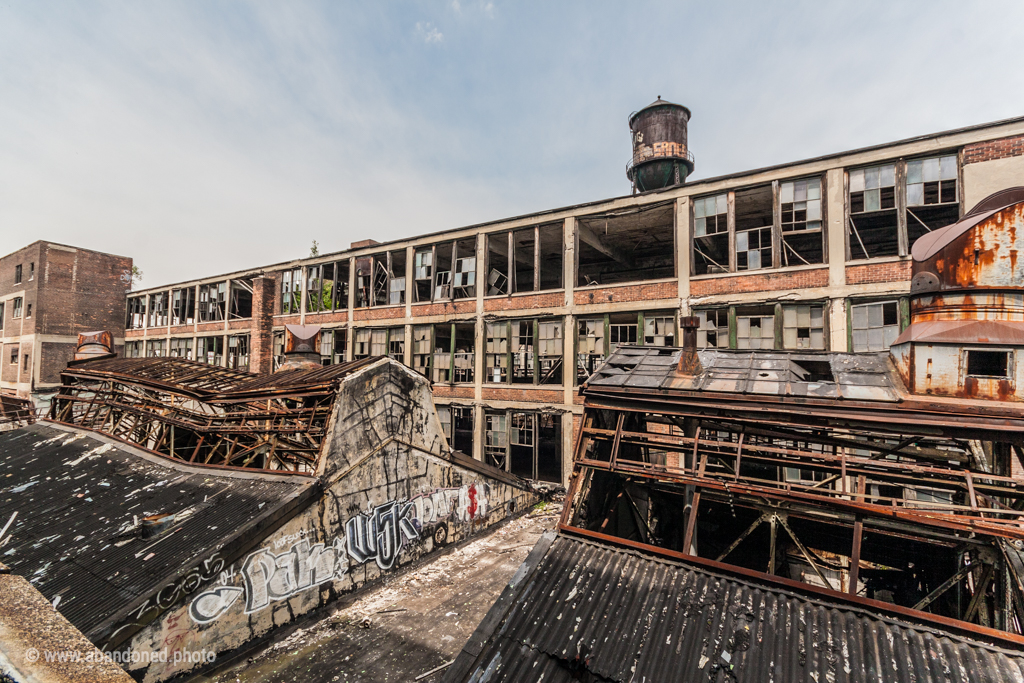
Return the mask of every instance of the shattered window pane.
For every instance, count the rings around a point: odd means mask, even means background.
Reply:
[[[371,330],[367,328],[361,328],[355,330],[354,336],[353,359],[356,360],[369,357],[371,354],[370,344]]]
[[[413,328],[413,369],[417,372],[425,376],[429,376],[430,359],[432,352],[432,343],[431,336],[432,326],[426,325],[421,326],[417,326]]]
[[[694,202],[694,235],[693,246],[695,275],[728,272],[729,265],[728,244],[728,206],[727,195],[723,194],[699,199]]]
[[[512,338],[512,383],[534,383],[534,320],[518,320],[511,322]]]
[[[508,321],[487,323],[485,327],[486,333],[485,382],[503,383],[507,381],[508,375]]]
[[[737,315],[737,349],[774,349],[774,316]]]
[[[784,305],[783,310],[783,348],[790,349],[824,350],[825,346],[824,337],[824,307],[820,305]]]
[[[146,342],[146,357],[163,357],[167,355],[167,341],[162,339],[160,340],[150,340]]]
[[[849,172],[850,213],[869,213],[882,210],[896,209],[895,188],[895,163],[853,170]]]
[[[370,331],[370,351],[369,355],[375,357],[387,355],[387,345],[388,333],[386,329],[374,329]]]
[[[507,417],[504,412],[499,413],[487,412],[485,416],[485,435],[484,450],[487,463],[507,471],[508,438]]]
[[[645,317],[644,325],[645,327],[644,344],[654,346],[675,346],[675,317]]]
[[[168,296],[166,292],[149,295],[149,326],[151,327],[168,325],[168,311],[167,300]]]
[[[193,338],[173,338],[170,340],[168,356],[172,357],[176,357],[189,360],[193,360]]]
[[[907,206],[953,203],[957,201],[957,159],[955,155],[914,160],[907,162]]]
[[[900,329],[899,322],[898,301],[884,301],[851,306],[853,352],[874,352],[887,350],[899,335]]]
[[[809,230],[821,230],[821,184],[820,179],[814,178],[782,183],[780,189],[780,202],[782,231],[787,232]]]
[[[396,327],[390,329],[388,335],[388,356],[394,360],[405,363],[405,327]]]
[[[561,320],[539,321],[538,326],[539,347],[538,352],[538,384],[562,384],[562,374],[564,343],[563,338],[563,324]]]
[[[145,315],[146,301],[143,295],[138,297],[131,297],[127,299],[127,308],[126,327],[130,329],[140,329],[144,327],[145,321]],[[12,317],[17,318],[21,317],[19,301],[16,298],[12,312]]]
[[[228,336],[228,367],[235,370],[248,371],[249,363],[249,344],[250,336],[247,334]]]
[[[737,270],[752,270],[772,267],[772,249],[771,226],[737,232],[736,236]]]
[[[711,310],[702,310],[695,313],[699,320],[699,326],[697,332],[697,342],[698,348],[729,348],[728,308]]]

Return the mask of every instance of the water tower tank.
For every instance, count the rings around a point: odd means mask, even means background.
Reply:
[[[687,128],[691,113],[686,107],[663,100],[659,97],[655,102],[629,116],[629,126],[632,134],[633,156],[627,167],[627,176],[633,185],[634,191],[644,192],[682,184],[694,168],[694,162],[687,145]]]

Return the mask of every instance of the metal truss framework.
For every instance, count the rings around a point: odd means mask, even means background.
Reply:
[[[315,473],[341,378],[376,359],[369,359],[317,369],[283,372],[265,377],[176,358],[144,358],[140,359],[110,359],[72,362],[62,374],[62,386],[51,403],[50,420],[106,434],[163,456],[195,464],[247,469]]]
[[[1024,642],[1024,483],[1010,476],[1012,461],[1024,459],[1024,420],[1001,420],[994,430],[979,413],[975,428],[964,428],[963,415],[917,421],[891,407],[894,419],[884,422],[872,417],[860,422],[845,412],[841,422],[833,422],[825,406],[752,407],[748,397],[733,396],[734,410],[701,409],[698,402],[590,390],[575,455],[576,474],[563,522],[565,530],[620,540],[714,564],[725,563],[773,580],[800,580],[806,588],[846,594],[846,598],[913,612],[916,616],[994,632]]]
[[[0,394],[0,430],[13,429],[35,422],[35,410],[31,401],[17,396]]]

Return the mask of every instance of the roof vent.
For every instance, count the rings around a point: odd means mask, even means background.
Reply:
[[[301,370],[310,370],[322,367],[320,356],[320,326],[285,325],[284,353],[285,359],[277,372]]]
[[[84,332],[79,334],[74,360],[78,361],[83,360],[91,360],[114,357],[115,355],[112,334],[107,330],[98,331]]]

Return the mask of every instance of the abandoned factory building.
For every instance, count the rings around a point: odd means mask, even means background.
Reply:
[[[317,328],[289,327],[285,363],[274,375],[260,376],[179,358],[119,358],[114,354],[110,334],[84,335],[77,358],[67,366],[47,420],[0,433],[0,514],[5,532],[0,561],[28,580],[86,637],[104,650],[229,652],[339,597],[530,508],[539,497],[525,481],[448,449],[427,379],[387,357],[323,365],[307,359],[317,342]],[[205,663],[171,658],[167,661],[134,660],[126,667],[137,681],[162,681]]]
[[[699,316],[698,345],[713,349],[762,349],[862,353],[885,351],[910,325],[911,246],[920,238],[959,220],[969,208],[996,190],[1019,184],[1024,174],[1024,118],[970,127],[753,171],[690,182],[693,158],[682,143],[636,144],[630,172],[637,194],[380,244],[368,239],[345,251],[138,291],[127,298],[126,357],[180,357],[232,370],[268,373],[282,357],[284,326],[290,324],[322,326],[319,352],[325,365],[387,355],[430,379],[444,432],[457,450],[519,476],[565,484],[570,477],[570,451],[584,409],[577,390],[619,345],[677,346],[680,316]],[[644,163],[667,153],[668,188],[646,191],[658,169]],[[675,105],[658,101],[631,118]]]

